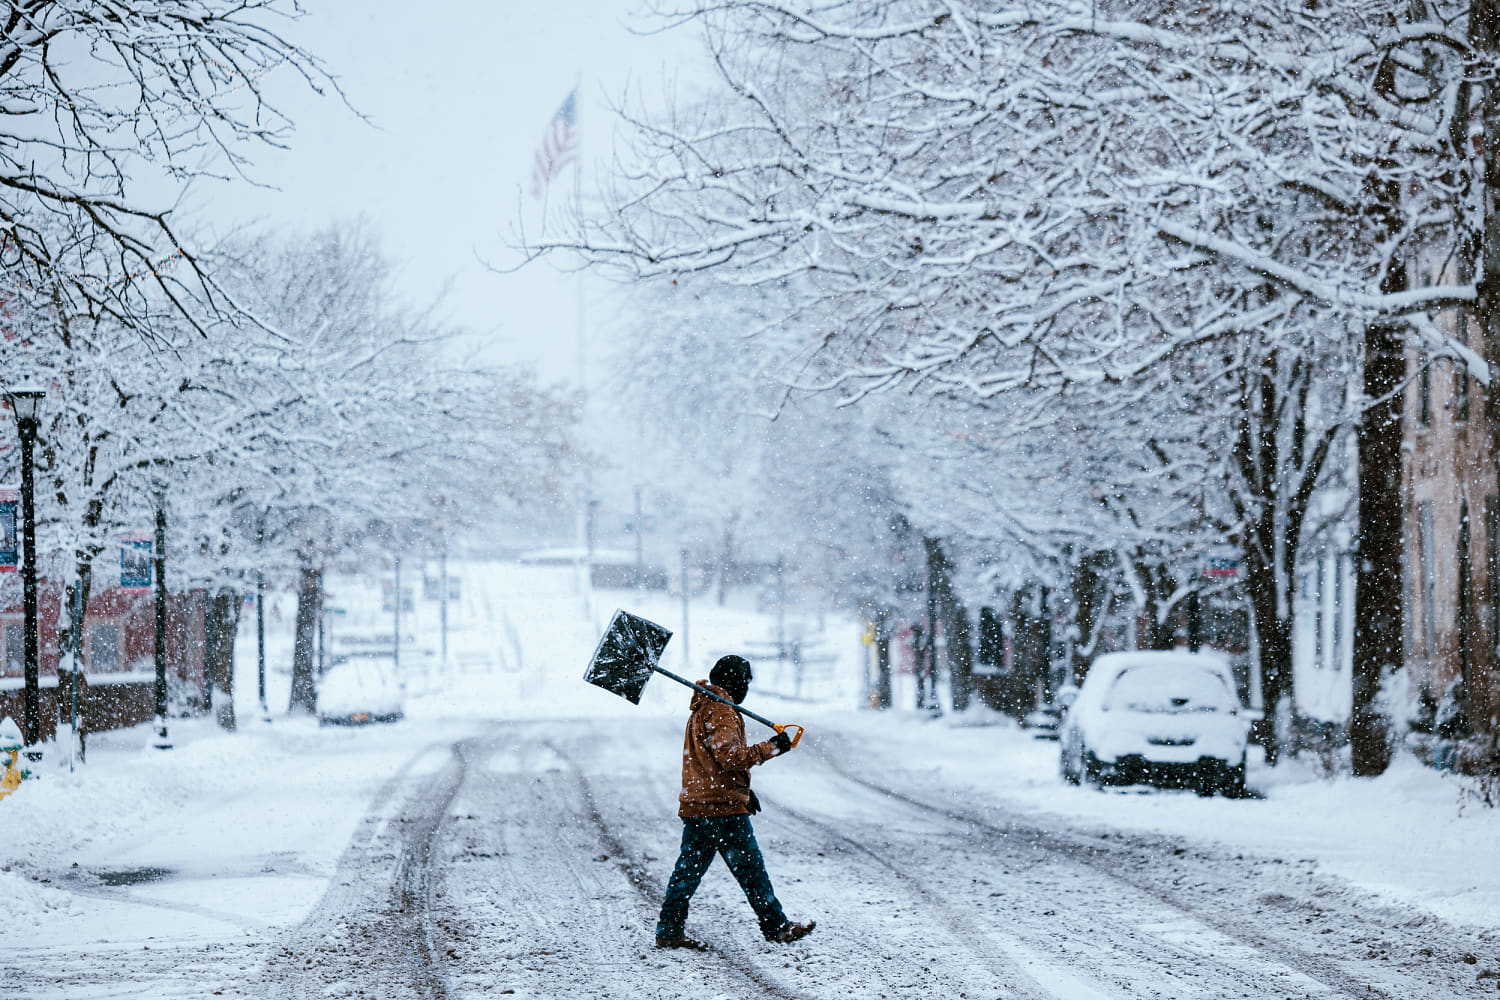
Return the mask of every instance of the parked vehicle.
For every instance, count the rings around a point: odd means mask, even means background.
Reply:
[[[352,725],[397,721],[404,717],[404,687],[395,676],[394,663],[390,658],[375,656],[352,656],[330,667],[317,682],[317,715],[321,725],[339,724]]]
[[[1217,654],[1180,651],[1138,651],[1106,654],[1095,659],[1081,688],[1063,688],[1058,697],[1067,707],[1060,732],[1060,771],[1069,783],[1118,784],[1146,783],[1163,786],[1192,787],[1205,797],[1219,792],[1235,798],[1244,794],[1249,725],[1261,714],[1241,706],[1228,660]]]

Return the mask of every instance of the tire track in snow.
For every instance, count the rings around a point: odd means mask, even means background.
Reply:
[[[441,836],[449,806],[465,778],[470,750],[465,742],[447,747],[447,755],[435,774],[411,774],[415,764],[438,748],[428,747],[382,786],[338,864],[329,889],[301,924],[288,933],[268,964],[264,978],[268,997],[323,997],[352,994],[400,1000],[447,1000],[446,975],[435,952],[431,927],[433,898],[442,876],[434,870],[434,849]]]
[[[935,803],[858,774],[819,743],[813,746],[814,753],[841,779],[928,814],[944,817],[982,840],[1020,841],[1132,888],[1164,907],[1142,931],[1155,932],[1163,947],[1203,959],[1213,959],[1212,951],[1234,950],[1243,960],[1257,957],[1283,967],[1301,979],[1303,992],[1291,994],[1313,996],[1335,994],[1359,1000],[1407,1000],[1414,996],[1433,996],[1435,988],[1455,997],[1494,995],[1485,983],[1475,985],[1430,969],[1425,977],[1384,964],[1380,967],[1381,983],[1375,985],[1341,969],[1338,957],[1310,954],[1303,945],[1279,939],[1225,910],[1222,899],[1193,901],[1188,888],[1174,888],[1163,866],[1187,850],[1156,837],[1107,838],[1051,827],[1032,818],[997,823],[973,812]],[[1350,907],[1350,923],[1355,926],[1380,909],[1378,904]],[[1197,935],[1201,944],[1184,949],[1178,944]],[[1375,932],[1396,933],[1395,919]],[[1381,955],[1372,947],[1364,960],[1377,960]],[[1195,928],[1209,928],[1209,935],[1197,934]],[[1419,949],[1431,956],[1431,948]],[[1275,896],[1262,896],[1263,903]]]
[[[1178,947],[1171,935],[1152,933],[1154,924],[1182,933],[1184,922],[1177,911],[1164,912],[1154,900],[1136,895],[1122,899],[1114,889],[1101,893],[1097,872],[1082,878],[1077,866],[1014,839],[979,836],[924,808],[891,802],[888,796],[857,784],[836,793],[806,796],[817,804],[795,809],[776,799],[769,815],[793,817],[792,831],[806,824],[840,845],[841,853],[867,857],[882,877],[894,879],[908,894],[922,918],[937,914],[960,945],[1002,981],[1021,979],[1029,996],[1082,1000],[1164,995],[1183,1000],[1219,1000],[1226,996],[1302,998],[1330,992],[1319,984],[1279,967],[1259,967],[1255,957],[1237,953],[1230,962],[1211,950]],[[997,869],[1029,877],[1005,879],[1006,892],[984,892],[991,885],[970,872],[991,876]],[[1065,903],[1069,879],[1084,883],[1077,889],[1087,908],[1081,912]],[[811,814],[835,809],[852,815],[820,820]],[[967,912],[948,899],[967,904]]]
[[[971,997],[1001,1000],[1040,1000],[1063,996],[1069,1000],[1108,1000],[1065,973],[1054,978],[1075,990],[1052,993],[1042,990],[1013,964],[993,956],[956,965],[953,959],[971,951],[972,938],[940,933],[964,927],[957,906],[946,906],[952,926],[930,919],[932,899],[921,897],[915,921],[859,910],[822,916],[819,931],[794,947],[712,945],[709,951],[745,974],[773,984],[787,997]],[[614,791],[624,778],[634,790],[642,777],[618,772],[592,781],[594,787],[608,790],[608,801],[593,805],[602,829],[601,842],[610,845],[642,899],[642,919],[653,924],[663,892],[662,880],[651,871],[668,872],[671,858],[648,867],[625,850],[624,841],[642,839],[641,831],[621,832],[632,818]],[[712,921],[753,926],[738,888],[715,863],[718,879],[710,878],[694,899],[694,914],[710,913]],[[633,791],[630,799],[647,798],[651,841],[675,844],[679,831],[665,832],[675,812],[677,785],[654,770],[644,776],[651,795]],[[810,863],[838,883],[837,893],[847,896],[849,883],[860,878],[859,869],[844,858],[843,843],[837,837],[812,837],[812,845],[830,861]],[[635,748],[610,733],[606,745],[589,747],[590,760],[626,759]],[[784,891],[788,872],[773,861],[772,878]],[[792,872],[810,860],[792,855]],[[772,963],[789,971],[767,972]],[[752,995],[742,989],[729,996]],[[764,828],[757,831],[763,842],[767,834]],[[803,837],[813,828],[802,826]],[[623,811],[627,824],[618,821]]]
[[[995,1000],[1050,1000],[1055,997],[1064,997],[1068,1000],[1085,1000],[1089,995],[1085,985],[1072,981],[1073,991],[1066,994],[1054,993],[1007,956],[996,955],[986,933],[976,926],[972,917],[960,908],[947,902],[940,893],[909,871],[910,859],[908,854],[898,859],[842,832],[837,827],[778,801],[761,796],[775,814],[787,816],[800,826],[813,828],[820,834],[811,841],[816,844],[832,842],[843,846],[843,853],[863,855],[914,894],[926,910],[935,913],[950,935],[972,955],[994,976],[1004,993]]]
[[[1091,1000],[1101,995],[1071,976],[1051,975],[1053,989],[1021,968],[1009,955],[996,955],[993,934],[977,925],[970,914],[944,899],[944,894],[910,872],[910,851],[897,856],[841,832],[840,828],[773,799],[760,796],[772,813],[791,818],[797,827],[814,829],[818,836],[810,839],[813,844],[833,843],[840,845],[846,855],[863,855],[913,894],[924,912],[935,913],[953,938],[994,976],[1002,993],[996,1000],[1052,1000]]]
[[[495,985],[530,988],[552,976],[554,966],[587,967],[600,974],[621,969],[631,948],[618,932],[615,902],[631,897],[627,886],[612,887],[601,875],[598,844],[586,822],[574,821],[583,808],[561,760],[548,746],[515,735],[490,738],[457,805],[448,842],[444,846],[449,885],[445,917],[438,922],[448,940],[444,950],[452,954],[459,991]],[[484,958],[475,957],[475,937],[484,938]],[[505,726],[501,731],[514,734],[518,727]]]

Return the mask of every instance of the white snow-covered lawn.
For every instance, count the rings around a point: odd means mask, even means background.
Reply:
[[[775,616],[695,599],[688,624],[689,662],[682,662],[681,600],[664,595],[582,594],[571,572],[491,564],[454,566],[463,595],[450,606],[449,665],[437,663],[436,603],[421,601],[406,623],[416,640],[403,650],[408,716],[393,725],[321,728],[311,719],[286,717],[292,604],[284,597],[268,614],[268,722],[257,706],[255,631],[251,613],[241,623],[236,701],[240,729],[226,734],[204,719],[171,721],[172,750],[150,750],[145,729],[95,735],[87,762],[70,773],[55,753],[15,795],[0,801],[0,897],[7,948],[0,966],[87,961],[90,953],[169,942],[238,942],[247,948],[303,918],[322,897],[341,857],[393,778],[438,766],[428,748],[461,740],[494,719],[682,718],[689,694],[664,678],[654,678],[638,708],[580,680],[608,614],[621,605],[678,631],[664,665],[697,679],[715,656],[774,637]],[[1404,758],[1378,780],[1325,779],[1297,760],[1273,770],[1252,762],[1250,800],[1202,799],[1188,792],[1073,788],[1057,778],[1056,743],[1036,740],[1002,716],[979,708],[934,719],[912,710],[910,692],[898,686],[898,707],[882,714],[860,707],[863,650],[855,623],[809,616],[791,621],[812,644],[839,654],[835,663],[809,668],[800,680],[762,660],[747,703],[773,718],[806,724],[810,741],[832,731],[869,753],[869,768],[923,778],[957,803],[1004,804],[1080,830],[1143,832],[1293,861],[1456,923],[1500,929],[1500,814],[1464,799],[1458,782]],[[376,634],[388,626],[376,583],[334,582],[330,601],[342,609],[333,627],[350,635]],[[769,793],[797,780],[795,757],[766,772]],[[676,756],[674,744],[640,749]]]

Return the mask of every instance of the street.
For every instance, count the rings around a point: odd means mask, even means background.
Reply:
[[[1490,995],[1496,986],[1465,959],[1494,953],[1485,935],[1440,924],[1315,875],[1302,865],[1149,836],[1093,834],[973,801],[916,773],[870,765],[879,748],[828,730],[767,772],[757,833],[788,915],[819,920],[814,935],[791,948],[763,943],[739,891],[720,864],[713,868],[695,900],[688,927],[711,945],[707,954],[655,951],[650,935],[679,830],[675,817],[674,726],[662,719],[501,722],[450,745],[428,744],[373,798],[324,893],[305,918],[260,947],[241,942],[126,947],[108,956],[8,954],[0,995],[19,997],[205,996],[288,997],[462,998],[501,995],[536,997],[976,997],[1079,1000],[1107,997],[1450,997]],[[73,889],[108,896],[130,889],[81,883]]]
[[[11,3],[0,64],[0,303],[0,1000],[593,1000],[1450,1000],[1500,992],[1500,0],[1145,3],[729,0],[413,5],[221,0],[75,4]]]
[[[1033,740],[1001,716],[976,709],[935,721],[924,713],[858,710],[838,683],[813,702],[775,698],[776,666],[767,664],[746,702],[809,730],[799,749],[754,771],[763,810],[753,823],[787,916],[818,921],[815,933],[791,947],[764,943],[737,885],[717,860],[694,899],[687,930],[710,946],[705,954],[654,949],[655,916],[681,833],[676,811],[685,691],[661,680],[637,707],[580,681],[593,629],[580,629],[566,579],[479,564],[465,570],[465,602],[455,609],[455,656],[473,672],[409,677],[409,717],[391,726],[331,727],[279,715],[267,724],[244,710],[239,733],[217,733],[210,720],[174,723],[175,751],[145,751],[138,733],[102,734],[80,773],[58,772],[0,804],[0,881],[14,919],[0,963],[0,997],[32,1000],[321,998],[638,997],[659,1000],[856,997],[1056,998],[1441,998],[1494,995],[1500,958],[1487,902],[1495,894],[1493,816],[1466,812],[1419,768],[1381,785],[1320,781],[1291,765],[1253,768],[1249,800],[1201,799],[1189,792],[1072,789],[1055,775],[1056,744]],[[737,643],[765,625],[752,614],[704,607],[706,633]],[[346,631],[377,622],[372,603],[351,590]]]

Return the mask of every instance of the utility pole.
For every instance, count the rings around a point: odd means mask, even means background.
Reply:
[[[687,548],[682,548],[680,552],[681,557],[682,635],[683,661],[685,667],[691,667],[689,635],[689,552]]]
[[[402,598],[401,591],[401,561],[399,555],[394,557],[394,593],[393,597],[394,617],[393,675],[399,678],[400,674],[401,609]]]
[[[446,675],[448,662],[448,608],[449,590],[447,554],[445,548],[440,553],[440,673]]]
[[[644,546],[643,538],[644,532],[642,504],[642,489],[638,485],[634,490],[634,528],[636,548],[636,581],[638,597],[643,597],[645,591]]]
[[[926,539],[927,590],[926,599],[927,623],[927,654],[925,658],[925,681],[929,690],[925,707],[935,716],[941,713],[937,689],[937,644],[939,624],[937,582],[938,568],[936,564],[935,545],[931,539]]]
[[[266,693],[265,621],[264,545],[265,522],[265,514],[262,514],[257,525],[257,564],[255,601],[256,607],[258,696],[261,719],[269,723],[270,717]]]

